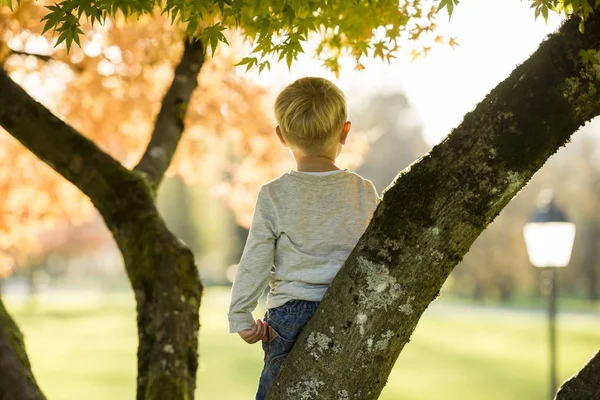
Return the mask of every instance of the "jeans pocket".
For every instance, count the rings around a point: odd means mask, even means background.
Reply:
[[[289,340],[282,337],[274,328],[270,331],[274,333],[274,337],[270,338],[266,346],[269,350],[265,353],[266,359],[265,357],[266,368],[272,373],[276,374],[285,358],[291,350],[296,340]]]
[[[273,328],[276,333],[276,335],[286,341],[293,343],[302,329],[305,323],[305,321],[296,314],[291,314],[285,313],[280,310],[276,310],[270,313],[267,320],[267,325]]]

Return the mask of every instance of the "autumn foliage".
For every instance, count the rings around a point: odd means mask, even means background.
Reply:
[[[6,7],[0,7],[0,64],[35,98],[130,169],[138,162],[149,140],[162,98],[173,78],[173,69],[183,50],[183,30],[162,15],[145,15],[138,19],[118,17],[108,20],[102,25],[85,23],[81,46],[73,46],[68,53],[64,44],[56,46],[57,38],[49,34],[39,36],[44,24],[41,20],[47,12],[43,7],[51,2],[23,2],[13,13]],[[238,33],[232,32],[228,34],[230,46],[220,46],[214,56],[204,65],[186,117],[185,132],[168,173],[181,175],[187,182],[211,185],[213,194],[222,197],[235,212],[239,223],[248,226],[251,220],[256,195],[261,185],[294,165],[273,136],[274,122],[271,110],[274,90],[259,85],[244,76],[244,69],[235,67],[240,52],[249,48]],[[31,262],[27,258],[50,251],[42,238],[59,223],[60,227],[83,225],[96,213],[90,201],[73,185],[32,154],[10,135],[0,134],[0,237],[0,275],[7,275],[16,265]],[[366,146],[365,136],[353,135],[341,164],[352,167],[359,163]],[[94,249],[100,241],[76,242],[68,240],[68,229],[61,229],[65,236],[62,244]]]
[[[68,56],[64,46],[53,47],[57,39],[48,34],[40,37],[43,24],[40,20],[46,12],[39,2],[24,2],[13,14],[6,7],[0,8],[0,64],[10,72],[11,76],[38,100],[126,166],[131,168],[139,160],[152,132],[154,118],[158,112],[164,94],[173,77],[173,68],[183,49],[182,31],[160,15],[140,17],[139,21],[120,18],[109,20],[103,25],[86,26],[81,48],[72,48]],[[230,40],[231,47],[222,46],[214,57],[204,65],[186,120],[186,131],[169,172],[183,176],[187,180],[208,182],[223,181],[231,183],[220,187],[221,194],[229,194],[230,188],[241,191],[275,172],[266,167],[276,167],[276,159],[281,157],[281,151],[274,151],[275,142],[271,138],[273,126],[270,110],[266,103],[270,98],[268,90],[253,83],[239,74],[234,67],[234,51],[244,44],[232,33]],[[6,274],[27,253],[35,249],[39,233],[58,222],[78,225],[94,215],[94,207],[79,190],[28,151],[10,135],[2,133],[0,140],[0,274]],[[241,210],[251,207],[242,201],[232,201],[233,205]]]

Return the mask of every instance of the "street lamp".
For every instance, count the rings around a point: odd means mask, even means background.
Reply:
[[[556,267],[566,267],[570,259],[576,230],[575,225],[567,219],[564,213],[555,203],[552,191],[543,189],[538,198],[538,205],[530,219],[525,225],[523,230],[529,259],[534,266],[545,269],[542,274],[543,287],[548,298],[548,314],[550,361],[550,399],[553,399],[557,389],[556,364],[556,315],[557,281]]]

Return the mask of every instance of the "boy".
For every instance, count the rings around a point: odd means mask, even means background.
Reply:
[[[307,77],[298,80],[285,88],[276,99],[274,110],[278,125],[275,132],[283,145],[290,150],[298,167],[261,187],[248,238],[233,285],[229,313],[230,334],[236,332],[248,343],[263,342],[265,360],[256,399],[264,399],[285,357],[292,347],[299,333],[314,313],[329,285],[367,227],[378,201],[376,190],[371,182],[347,170],[341,170],[334,164],[352,127],[347,118],[345,97],[339,88],[326,79]],[[264,321],[254,320],[251,314],[268,283],[271,289],[267,297],[267,310]]]

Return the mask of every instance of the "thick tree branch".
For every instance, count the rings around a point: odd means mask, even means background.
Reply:
[[[600,399],[600,351],[598,351],[578,373],[564,382],[558,391],[555,400],[581,400]]]
[[[28,358],[26,353],[22,335],[19,329],[10,316],[5,308],[1,298],[0,299],[0,400],[44,400],[45,397],[38,386],[34,378]]]
[[[600,44],[600,13],[596,13],[586,22],[584,35],[578,32],[579,19],[572,18],[540,45],[538,50],[485,98],[442,143],[400,175],[396,182],[386,191],[370,225],[329,288],[319,308],[297,340],[267,398],[284,400],[305,399],[377,399],[392,368],[426,308],[436,298],[443,283],[481,233],[558,148],[564,145],[578,128],[600,113],[600,81],[597,70],[583,67],[579,49],[599,48]]]
[[[118,162],[73,128],[57,117],[41,104],[36,101],[9,77],[6,71],[0,67],[0,125],[8,132],[39,158],[46,163],[85,193],[97,206],[102,203],[108,198],[114,196],[115,183],[123,182],[132,178],[140,180]]]
[[[204,61],[204,49],[201,40],[190,41],[186,38],[182,58],[175,70],[173,81],[163,99],[161,109],[156,119],[154,131],[146,150],[135,170],[143,172],[155,188],[157,188],[170,164],[179,142],[184,128],[184,121],[188,106],[193,92],[197,86],[197,79]]]

